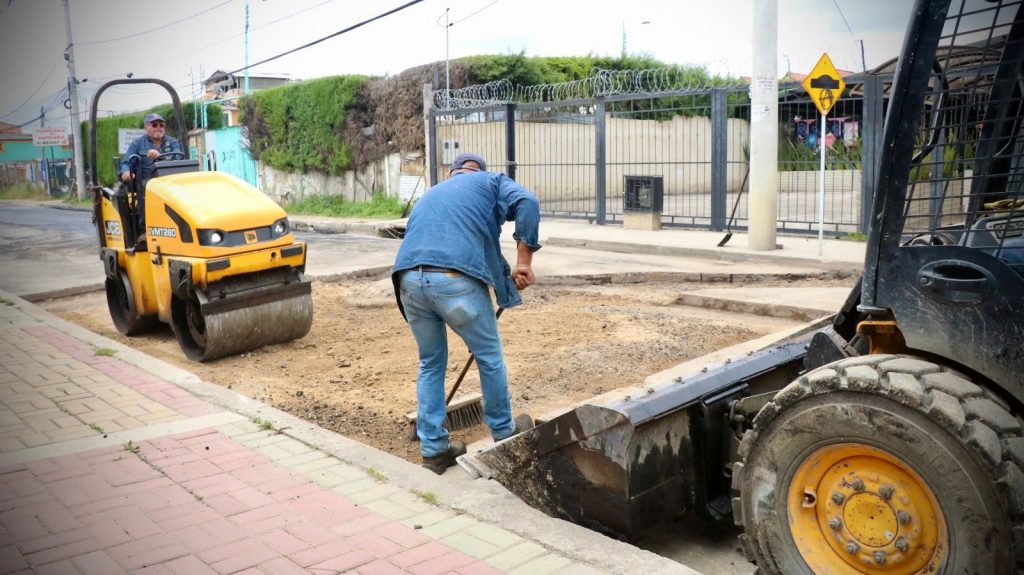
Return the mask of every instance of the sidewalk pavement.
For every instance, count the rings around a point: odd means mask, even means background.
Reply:
[[[291,573],[412,574],[480,574],[503,573],[584,575],[606,573],[697,573],[685,566],[533,510],[493,482],[471,481],[455,468],[440,477],[416,465],[322,429],[54,317],[22,299],[0,291],[0,535],[0,574],[207,574],[286,575]]]

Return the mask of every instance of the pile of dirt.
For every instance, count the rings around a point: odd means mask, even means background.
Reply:
[[[109,318],[104,294],[98,293],[44,303],[51,312],[90,330],[195,373],[204,380],[219,384],[359,441],[415,462],[419,460],[418,444],[408,441],[405,413],[415,410],[417,355],[414,340],[395,305],[390,279],[313,283],[315,317],[311,332],[303,339],[201,364],[185,359],[168,327],[130,339],[117,333]],[[499,323],[508,366],[514,411],[540,415],[610,390],[643,381],[646,376],[703,354],[794,325],[791,321],[691,308],[671,304],[680,292],[701,287],[696,284],[643,283],[628,285],[576,286],[537,285],[524,292],[525,304],[504,314]],[[459,337],[449,334],[449,387],[470,355]],[[484,425],[453,434],[469,442],[488,436]],[[480,389],[474,368],[461,387],[469,392]],[[806,280],[791,285],[829,285],[824,281]]]

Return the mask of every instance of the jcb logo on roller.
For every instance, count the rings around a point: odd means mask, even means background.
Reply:
[[[112,220],[104,220],[104,225],[106,234],[112,236],[118,236],[122,235],[122,232],[120,222]]]
[[[148,233],[150,236],[159,237],[175,238],[177,236],[177,232],[174,228],[158,227],[148,227]]]
[[[244,231],[244,237],[246,244],[252,244],[258,242],[258,237],[256,231],[252,230],[247,230],[249,231]]]

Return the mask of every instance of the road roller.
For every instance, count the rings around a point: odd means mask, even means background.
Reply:
[[[168,83],[155,79],[118,79],[100,86],[91,103],[89,140],[92,175],[93,220],[97,230],[109,313],[118,332],[130,336],[146,332],[162,323],[169,324],[187,358],[201,362],[303,337],[311,327],[313,312],[310,282],[304,276],[306,244],[295,240],[285,210],[248,183],[224,172],[200,171],[199,161],[189,158],[187,144],[181,152],[164,153],[155,158],[132,156],[128,161],[133,178],[112,188],[100,186],[96,173],[96,121],[99,97],[108,89],[119,84],[158,84],[170,93],[180,136],[185,124],[178,95]]]

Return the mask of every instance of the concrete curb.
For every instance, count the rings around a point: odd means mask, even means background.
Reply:
[[[680,257],[697,257],[707,259],[735,262],[772,262],[791,265],[820,267],[849,274],[859,274],[862,269],[862,264],[855,264],[847,262],[812,258],[775,255],[771,252],[759,253],[747,253],[707,248],[676,246],[665,246],[652,244],[634,243],[554,237],[550,237],[545,241],[545,245],[590,249],[618,253],[671,256]]]
[[[801,307],[779,304],[762,303],[699,295],[695,294],[682,294],[675,300],[675,304],[715,310],[802,321],[808,322],[826,315],[834,314],[837,310],[830,310]]]
[[[420,466],[320,427],[287,413],[218,385],[204,381],[194,374],[63,320],[15,295],[0,291],[0,297],[16,305],[27,315],[39,322],[95,347],[113,349],[117,358],[183,389],[203,400],[249,419],[269,420],[280,433],[318,449],[346,463],[365,470],[371,468],[383,473],[389,483],[406,490],[429,491],[437,495],[440,505],[487,523],[499,526],[570,559],[598,567],[611,573],[630,575],[637,573],[693,575],[697,572],[679,563],[560,519],[552,518],[528,506],[495,482],[467,480],[456,466],[443,476],[438,476]],[[132,433],[126,432],[117,435],[127,437]]]
[[[104,284],[98,283],[76,286],[48,291],[22,295],[22,299],[34,303],[52,299],[71,297],[105,290]]]

